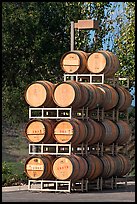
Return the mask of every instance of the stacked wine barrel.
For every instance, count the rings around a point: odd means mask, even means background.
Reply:
[[[72,110],[72,118],[68,119],[64,118],[60,119],[40,118],[30,119],[26,125],[25,130],[25,135],[29,142],[34,144],[71,144],[72,147],[70,155],[56,155],[40,154],[42,155],[35,154],[28,157],[25,164],[25,172],[30,179],[44,179],[59,180],[63,181],[68,180],[75,182],[81,180],[88,180],[89,183],[99,178],[108,179],[114,177],[122,177],[127,175],[131,167],[130,161],[127,154],[116,151],[111,151],[112,144],[114,146],[125,145],[128,141],[131,135],[131,130],[130,125],[127,120],[116,117],[108,117],[104,115],[113,111],[120,113],[124,113],[127,110],[131,103],[132,98],[128,90],[117,83],[115,85],[105,84],[94,84],[87,82],[80,82],[73,80],[67,80],[54,84],[48,81],[41,80],[39,81],[34,81],[26,87],[25,94],[25,101],[30,107],[39,108],[37,107],[63,108],[70,107]],[[68,52],[63,55],[60,61],[61,67],[65,73],[74,74],[101,74],[103,73],[105,77],[113,77],[119,68],[119,61],[117,56],[110,52],[102,50],[94,53],[88,53],[78,50]],[[82,109],[88,110],[88,116],[80,118],[73,113],[80,111]],[[104,114],[103,118],[99,116],[99,119],[93,117],[92,113],[96,112],[100,109]],[[79,153],[78,147],[82,150],[85,149]],[[96,150],[99,146],[99,151]]]

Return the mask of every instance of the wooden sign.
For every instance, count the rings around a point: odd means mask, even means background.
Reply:
[[[95,29],[99,30],[99,28],[98,21],[96,20],[78,20],[78,23],[74,23],[74,28],[81,29]]]

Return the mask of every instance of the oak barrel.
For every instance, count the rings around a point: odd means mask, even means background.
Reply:
[[[122,86],[117,85],[115,88],[115,89],[117,92],[119,97],[118,102],[116,106],[116,109],[120,111],[124,111],[130,106],[132,101],[132,97],[130,93],[127,89]]]
[[[99,142],[104,144],[105,145],[109,145],[116,141],[117,137],[118,139],[118,135],[119,133],[118,128],[114,121],[112,121],[108,119],[104,119],[103,121],[100,121],[100,124],[102,128],[102,135],[100,140],[99,141]]]
[[[116,164],[116,169],[114,175],[115,176],[121,177],[127,174],[127,172],[128,174],[131,168],[131,163],[128,157],[125,155],[118,153],[115,157],[114,155],[114,159]]]
[[[90,179],[88,180],[93,180],[100,176],[102,174],[103,168],[103,164],[99,157],[95,155],[90,155],[92,154],[88,155],[84,158],[87,160],[88,166],[88,170],[86,176],[86,178]]]
[[[103,170],[101,174],[102,179],[103,178],[107,178],[111,177],[115,174],[117,166],[116,165],[114,157],[108,154],[104,154],[104,155],[100,157],[101,160],[103,164]]]
[[[127,143],[130,138],[132,131],[130,126],[126,121],[122,120],[118,120],[116,123],[116,124],[118,127],[118,136],[116,140],[114,141],[119,145],[123,145]]]
[[[88,99],[88,91],[85,86],[84,86],[80,83],[72,80],[68,80],[68,81],[58,83],[55,87],[53,94],[53,98],[55,103],[60,107],[71,107],[71,106],[76,109],[77,109],[84,106],[87,103]]]
[[[102,94],[102,92],[96,85],[87,83],[83,83],[82,85],[86,87],[88,91],[88,100],[86,104],[85,103],[85,107],[88,107],[89,110],[96,109],[94,108],[102,107],[102,104],[104,100],[104,94]]]
[[[25,130],[25,135],[28,140],[33,143],[53,143],[55,141],[53,137],[53,131],[55,122],[53,120],[45,119],[34,119],[30,120],[26,125]]]
[[[72,50],[74,51],[69,51],[64,54],[63,55],[61,58],[60,63],[62,70],[66,73],[72,74],[77,73],[87,73],[89,72],[86,66],[87,62],[87,58],[88,54],[86,52],[79,50]]]
[[[106,54],[107,55],[109,60],[110,60],[110,65],[108,69],[106,71],[105,76],[108,77],[113,77],[114,75],[118,70],[120,66],[120,63],[118,58],[117,55],[109,51],[105,50],[101,50],[97,52],[100,52],[98,53]]]
[[[87,136],[87,127],[83,121],[75,118],[71,118],[73,119],[63,119],[59,121],[55,124],[54,131],[54,137],[57,142],[62,143],[66,143],[71,142],[72,146],[76,146],[81,143],[84,142]]]
[[[104,100],[102,104],[102,108],[103,107],[105,111],[110,110],[116,107],[117,104],[119,99],[119,96],[117,92],[114,88],[113,86],[106,84],[101,84],[96,86],[101,90],[103,95],[104,95]]]
[[[109,77],[114,75],[117,71],[119,67],[119,62],[118,57],[111,52],[103,50],[100,50],[100,51],[93,53],[92,53],[88,56],[87,63],[87,68],[91,73],[98,74],[104,73],[106,77]]]
[[[37,81],[33,82],[26,87],[24,95],[25,100],[28,105],[34,107],[42,107],[40,106],[49,107],[55,107],[55,104],[53,100],[53,96],[52,96],[55,85],[52,83],[48,81],[42,80],[44,81]]]
[[[98,143],[100,140],[102,136],[102,128],[99,122],[94,120],[90,118],[89,119],[84,121],[87,126],[87,137],[85,141],[86,143],[87,141],[88,145],[92,145]]]
[[[61,156],[55,159],[53,163],[53,165],[52,172],[55,177],[56,178],[60,180],[68,180],[66,179],[77,180],[82,179],[86,174],[88,170],[88,166],[87,161],[81,156],[77,156],[79,155],[71,154],[73,155],[65,156]]]
[[[25,172],[28,177],[32,179],[49,179],[54,178],[53,174],[52,173],[52,163],[55,158],[53,155],[45,155],[47,156],[41,155],[34,155],[30,156],[30,157],[26,159],[25,166]]]

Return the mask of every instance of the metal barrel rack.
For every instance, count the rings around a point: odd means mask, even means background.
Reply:
[[[70,180],[46,179],[28,179],[28,190],[33,191],[40,191],[63,192],[69,192],[78,191],[85,192],[91,191],[95,189],[98,190],[102,190],[108,187],[112,189],[118,187],[118,182],[121,181],[125,182],[125,187],[127,184],[127,179],[128,175],[121,178],[116,177],[111,177],[106,179],[101,177],[101,176],[91,181],[87,178],[84,178],[80,180],[74,181]],[[93,110],[89,110],[86,106],[78,110],[73,110],[72,107],[68,108],[53,108],[39,107],[37,108],[33,107],[29,107],[29,120],[36,118],[43,119],[51,119],[55,120],[76,118],[78,119],[87,120],[90,118],[97,121],[102,121],[107,118],[113,121],[118,121],[121,115],[128,123],[128,111],[122,112],[114,108],[110,111],[106,111],[102,108],[96,108]],[[56,143],[42,144],[44,143],[29,143],[29,155],[53,155],[57,157],[61,155],[71,155],[72,153],[77,155],[86,156],[92,154],[99,156],[103,156],[106,152],[111,155],[117,155],[119,151],[117,143],[113,143],[107,147],[102,143],[98,143],[89,146],[88,143],[82,143],[76,147],[73,147],[71,143],[66,144]],[[69,80],[73,80],[82,83],[98,84],[102,84],[106,83],[111,85],[115,87],[116,84],[121,84],[124,80],[124,84],[126,82],[125,88],[129,89],[129,77],[116,77],[114,76],[110,78],[105,78],[105,74],[69,74],[65,73],[63,80],[65,81]],[[78,23],[71,22],[71,46],[70,48],[73,52],[75,45],[75,29],[86,29],[97,30],[99,29],[98,25],[98,21],[92,20],[79,20]],[[127,156],[127,147],[128,146],[124,145],[125,149],[125,153]]]

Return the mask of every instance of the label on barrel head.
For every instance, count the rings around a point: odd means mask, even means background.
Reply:
[[[59,158],[54,162],[53,166],[53,170],[54,176],[58,179],[64,180],[69,178],[71,175],[73,170],[73,166],[71,162],[68,158],[62,157],[60,158]]]
[[[44,165],[27,165],[26,168],[28,170],[44,170]]]
[[[44,171],[44,165],[43,161],[39,158],[33,158],[31,159],[30,159],[26,165],[26,171],[29,177],[33,179],[34,178],[40,178],[42,175]]]
[[[35,121],[31,123],[30,123],[28,127],[27,128],[27,135],[28,139],[32,142],[39,142],[44,138],[45,134],[45,128],[43,123],[39,121]]]
[[[66,121],[58,123],[54,130],[54,135],[56,140],[61,143],[65,143],[70,141],[73,136],[73,129],[72,125],[68,122],[64,122]]]

